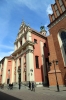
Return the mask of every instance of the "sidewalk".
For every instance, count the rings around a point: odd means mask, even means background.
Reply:
[[[0,92],[4,93],[9,95],[20,99],[21,100],[58,100],[56,99],[61,100],[66,100],[66,87],[60,87],[60,92],[57,92],[56,86],[55,88],[53,88],[41,87],[37,87],[35,88],[35,92],[28,89],[28,87],[23,87],[19,90],[18,88],[13,88],[13,90],[8,90],[7,88],[1,89],[0,88]],[[14,100],[15,100],[15,99],[14,98]]]
[[[51,87],[53,88],[49,87],[51,88],[47,87],[36,87],[35,90],[36,93],[40,93],[49,95],[50,94],[55,95],[59,95],[60,94],[62,96],[66,96],[66,87],[59,87],[59,91],[60,90],[58,93],[57,88],[58,87]],[[25,86],[22,86],[20,90],[19,89],[19,87],[15,87],[11,90],[13,91],[16,91],[14,90],[19,91],[25,91],[23,90],[28,91],[32,91],[30,90],[29,89],[29,88]],[[10,90],[11,89],[5,88],[4,89],[0,89],[2,91]]]
[[[40,93],[48,95],[54,95],[66,97],[66,87],[59,87],[60,91],[58,93],[57,88],[58,87],[47,88],[49,87],[40,87],[35,89],[37,90],[34,92],[39,93]]]

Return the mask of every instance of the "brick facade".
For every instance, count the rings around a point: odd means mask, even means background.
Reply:
[[[53,61],[54,60],[58,60],[58,65],[55,64],[56,72],[58,80],[58,84],[61,85],[66,85],[65,81],[66,77],[66,66],[64,66],[63,58],[62,55],[61,50],[58,39],[58,35],[61,29],[62,30],[66,30],[66,15],[64,15],[66,13],[66,9],[61,15],[56,18],[53,22],[50,22],[49,26],[48,24],[50,35],[46,38],[48,38],[48,43],[50,55],[49,58],[49,62]],[[48,73],[49,78],[49,82],[50,86],[52,86],[56,85],[56,80],[54,67],[53,63],[50,67],[50,71]],[[54,13],[55,15],[55,10]],[[65,0],[61,0],[63,1]],[[63,19],[62,18],[63,15]],[[51,19],[49,20],[51,21]],[[57,5],[57,2],[56,3]],[[52,7],[53,9],[53,6]]]

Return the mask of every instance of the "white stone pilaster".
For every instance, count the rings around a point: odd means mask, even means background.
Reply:
[[[14,47],[14,51],[17,50],[17,47],[15,43]]]
[[[15,61],[13,59],[12,64],[12,76],[11,83],[15,82],[14,81],[14,77],[15,65]]]
[[[24,68],[23,61],[23,55],[21,58],[21,82],[23,82],[23,66]]]
[[[32,41],[31,32],[31,31],[30,29],[27,33],[27,41],[30,40],[28,41]]]
[[[7,64],[7,58],[5,58],[4,63],[2,76],[2,84],[6,82],[6,76]]]
[[[26,72],[27,76],[26,74],[27,80],[28,81],[34,81],[34,65],[33,52],[30,50],[28,50],[26,54]],[[33,72],[31,70],[32,68]],[[29,47],[29,46],[28,45],[28,47]]]
[[[16,61],[16,83],[18,83],[18,58]]]

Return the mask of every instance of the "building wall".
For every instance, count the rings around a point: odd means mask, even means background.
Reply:
[[[0,72],[1,76],[1,79],[0,77],[2,85],[3,83],[7,84],[7,79],[11,79],[9,81],[9,83],[11,83],[15,82],[14,77],[14,72],[15,70],[14,69],[15,65],[14,60],[7,57],[5,58],[4,59],[1,63],[2,67],[1,65],[1,74]]]
[[[58,70],[58,72],[57,71],[58,83],[59,83],[59,85],[64,85],[65,82],[65,77],[66,77],[66,66],[64,65],[64,62],[63,62],[63,57],[62,57],[61,49],[59,44],[59,41],[58,41],[58,34],[59,34],[60,30],[63,30],[63,29],[66,30],[66,23],[65,22],[66,21],[66,17],[64,17],[63,19],[59,20],[59,22],[54,25],[54,26],[49,29],[49,32],[50,32],[50,36],[48,36],[49,53],[50,52],[50,56],[49,56],[49,59],[51,63],[52,60],[58,60],[58,65],[56,66],[56,70]],[[52,72],[50,73],[50,72],[48,73],[49,74],[49,82],[50,82],[50,85],[55,85],[56,82],[55,82],[55,77],[53,77],[55,73]],[[50,71],[54,70],[53,65],[50,67]],[[60,80],[59,80],[59,77],[60,77]],[[53,78],[52,78],[53,77]],[[52,82],[53,81],[53,82]]]
[[[10,79],[10,83],[11,83],[12,73],[12,60],[8,60],[7,62],[6,75],[6,84],[7,82],[8,77]],[[8,73],[8,71],[9,71],[9,72]]]
[[[34,72],[35,82],[45,82],[44,79],[45,81],[44,75],[45,77],[44,73],[45,75],[44,70],[45,70],[44,67],[46,67],[45,62],[43,65],[43,60],[44,60],[42,56],[43,55],[45,59],[45,55],[47,54],[46,50],[44,55],[44,43],[46,43],[46,39],[40,37],[34,34],[32,34],[32,39],[33,43],[35,38],[37,40],[37,43],[34,44],[34,70],[35,74]],[[36,56],[40,57],[38,58],[39,60],[39,68],[36,68],[35,56]],[[43,72],[42,73],[42,71],[43,71]]]

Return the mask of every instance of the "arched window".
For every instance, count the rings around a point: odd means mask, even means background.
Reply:
[[[66,55],[66,32],[62,31],[60,35],[63,45],[65,53]]]

